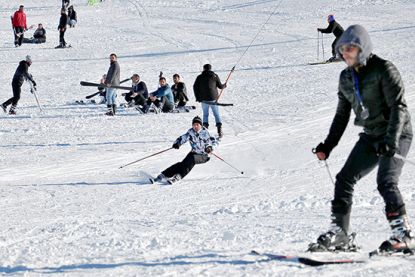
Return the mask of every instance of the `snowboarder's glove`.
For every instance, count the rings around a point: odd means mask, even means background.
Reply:
[[[213,150],[212,146],[208,146],[205,148],[205,152],[208,154],[210,154]]]
[[[181,146],[177,143],[174,143],[172,146],[172,148],[177,149],[181,148],[179,147]]]
[[[380,156],[393,157],[396,151],[396,149],[385,142],[382,142],[378,144],[377,150],[377,154]]]
[[[314,150],[313,152],[317,154],[317,153],[321,152],[325,154],[325,158],[324,160],[328,159],[329,155],[330,155],[331,149],[324,143],[320,143]]]

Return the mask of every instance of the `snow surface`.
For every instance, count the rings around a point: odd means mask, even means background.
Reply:
[[[257,262],[260,258],[248,254],[252,249],[285,254],[302,253],[328,226],[333,188],[324,165],[318,162],[310,150],[326,137],[336,106],[336,91],[339,73],[346,66],[342,63],[314,66],[306,64],[317,60],[316,27],[326,27],[326,15],[332,12],[343,26],[359,23],[369,30],[377,54],[394,62],[402,74],[406,87],[406,97],[411,113],[415,113],[415,70],[413,62],[415,38],[415,4],[413,0],[353,0],[349,1],[229,0],[180,1],[138,0],[107,0],[95,7],[88,7],[85,0],[73,0],[80,21],[75,29],[68,29],[66,39],[74,48],[55,50],[59,35],[56,29],[61,1],[55,0],[0,1],[0,97],[3,102],[11,96],[11,80],[18,62],[30,53],[34,62],[30,69],[38,85],[38,93],[44,112],[40,113],[25,84],[16,117],[0,114],[0,274],[23,276],[146,276],[151,275],[234,276],[412,276],[415,269],[414,259],[394,258],[369,260],[366,264],[326,266],[315,268],[280,262]],[[174,73],[181,73],[194,103],[191,87],[203,64],[210,62],[223,81],[274,9],[275,13],[236,68],[222,99],[236,106],[221,108],[225,137],[216,153],[246,173],[242,175],[214,157],[208,164],[198,166],[181,182],[172,186],[148,185],[146,179],[186,156],[188,145],[120,170],[119,166],[169,147],[176,138],[187,130],[193,117],[202,114],[199,103],[195,112],[176,114],[140,115],[134,110],[120,110],[116,117],[105,117],[105,106],[72,104],[96,90],[78,85],[80,80],[97,81],[108,70],[110,53],[118,53],[122,79],[138,72],[151,90],[156,90],[159,71],[163,71],[169,82]],[[362,248],[360,256],[378,246],[390,233],[383,212],[383,202],[376,189],[374,172],[356,185],[352,221],[352,227]],[[26,45],[14,49],[9,17],[21,3],[25,4],[29,24],[44,23],[49,40],[43,45]],[[333,175],[341,168],[361,129],[350,125],[328,162]],[[415,221],[414,167],[407,164],[399,181],[409,216]],[[333,37],[326,34],[324,44],[327,59]],[[408,159],[415,159],[415,153],[411,151]]]

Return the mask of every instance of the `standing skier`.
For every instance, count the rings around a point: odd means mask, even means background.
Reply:
[[[176,139],[171,148],[179,149],[181,145],[182,145],[188,141],[190,142],[191,150],[187,155],[184,160],[171,166],[165,170],[154,179],[150,179],[151,183],[167,181],[170,185],[184,178],[192,169],[197,164],[207,163],[210,159],[209,155],[213,150],[213,146],[217,145],[215,138],[211,137],[207,129],[202,126],[202,119],[197,115],[192,121],[192,128],[188,130],[185,134]]]
[[[344,33],[337,44],[336,51],[346,63],[348,67],[341,72],[339,81],[338,106],[327,139],[316,147],[315,151],[319,160],[326,160],[332,150],[338,143],[344,132],[349,121],[352,108],[356,116],[355,125],[363,127],[363,131],[343,167],[336,177],[334,196],[331,209],[331,227],[329,231],[319,236],[317,243],[311,245],[309,251],[322,251],[348,247],[349,243],[348,233],[354,186],[356,182],[369,173],[378,165],[377,180],[377,188],[384,200],[386,216],[392,230],[392,236],[379,246],[379,251],[390,252],[404,252],[415,248],[415,240],[409,224],[404,202],[398,187],[398,180],[405,162],[394,154],[396,153],[405,157],[409,150],[413,136],[410,117],[404,97],[404,86],[399,71],[390,61],[384,60],[372,53],[372,43],[366,30],[361,25],[352,25]]]
[[[196,79],[193,88],[195,96],[197,102],[202,102],[203,118],[203,126],[208,129],[209,125],[208,121],[209,117],[209,109],[211,109],[215,118],[217,130],[219,138],[223,137],[222,125],[221,118],[219,112],[218,105],[215,104],[215,102],[218,98],[218,88],[222,89],[226,88],[226,84],[222,84],[218,76],[211,69],[211,65],[206,63],[203,67],[203,71]]]
[[[26,15],[24,12],[24,6],[20,4],[19,9],[14,14],[12,18],[12,24],[14,31],[14,35],[15,39],[14,43],[16,47],[18,47],[22,44],[24,36],[24,31],[26,31],[27,30]]]
[[[15,115],[16,113],[16,107],[20,98],[21,92],[21,87],[26,79],[27,80],[31,82],[32,82],[33,86],[36,87],[36,83],[33,79],[31,74],[29,74],[28,69],[32,63],[32,58],[28,55],[27,55],[25,60],[20,61],[15,73],[13,77],[12,83],[13,97],[9,99],[1,105],[1,107],[6,114],[7,110],[7,106],[11,104],[11,109],[10,107],[9,114],[11,115]]]
[[[110,55],[110,66],[108,70],[105,82],[106,87],[107,85],[106,92],[107,106],[108,110],[106,114],[106,115],[113,116],[116,114],[116,98],[117,96],[116,89],[111,87],[112,86],[119,86],[120,84],[120,68],[119,64],[117,60],[117,55],[113,53],[111,54]]]
[[[331,46],[332,48],[332,57],[327,61],[331,62],[336,60],[336,52],[335,47],[338,40],[341,36],[343,34],[344,30],[341,25],[337,22],[335,20],[334,15],[329,15],[327,18],[327,22],[329,23],[328,27],[326,29],[318,28],[316,30],[322,33],[333,33],[335,36],[336,37]]]
[[[63,8],[61,11],[61,16],[59,22],[58,28],[59,32],[59,45],[56,47],[54,48],[64,48],[66,47],[66,43],[64,37],[65,33],[67,28],[66,27],[68,19],[68,17],[66,13],[66,10]]]

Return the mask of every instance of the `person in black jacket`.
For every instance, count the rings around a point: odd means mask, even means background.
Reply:
[[[140,82],[140,77],[138,74],[134,74],[131,78],[132,82],[132,89],[130,92],[126,93],[121,93],[124,97],[128,104],[128,106],[134,106],[132,105],[140,106],[138,105],[145,106],[146,106],[146,102],[148,97],[149,96],[147,87],[145,82],[141,81]]]
[[[203,118],[203,126],[208,129],[209,125],[208,121],[209,115],[209,109],[212,109],[215,119],[219,138],[223,137],[222,125],[221,118],[219,112],[218,105],[213,104],[218,98],[218,88],[222,89],[226,88],[226,84],[222,84],[218,76],[211,69],[211,65],[206,63],[203,67],[203,72],[197,77],[193,86],[194,94],[197,102],[202,102]]]
[[[64,37],[66,30],[67,20],[68,22],[68,17],[65,9],[62,9],[61,11],[61,15],[58,27],[59,33],[60,34],[59,39],[59,45],[55,48],[64,48],[66,47],[66,43]]]
[[[20,98],[21,92],[21,87],[26,79],[27,80],[31,82],[32,82],[33,86],[36,87],[36,83],[33,79],[32,75],[28,73],[28,69],[32,63],[32,58],[28,55],[27,55],[25,60],[20,61],[12,80],[13,97],[9,99],[1,105],[1,107],[6,114],[7,110],[7,105],[8,107],[11,103],[11,107],[8,113],[12,115],[16,114],[16,107]]]
[[[77,14],[72,5],[68,8],[68,24],[70,28],[74,28],[77,22]]]
[[[187,96],[187,90],[185,84],[186,83],[181,82],[180,79],[180,75],[178,74],[174,74],[173,77],[173,81],[174,83],[171,88],[174,98],[175,105],[178,107],[182,107],[186,105],[187,101],[189,101],[188,97]]]
[[[333,33],[335,36],[336,37],[332,44],[332,56],[329,60],[329,61],[333,61],[336,60],[336,52],[335,47],[338,40],[341,36],[343,34],[344,30],[341,25],[337,22],[335,20],[334,15],[329,15],[327,18],[327,20],[329,24],[327,28],[326,29],[318,28],[317,29],[319,32],[324,33]]]
[[[404,86],[399,72],[393,63],[372,54],[372,44],[368,33],[361,25],[352,25],[343,33],[336,46],[336,51],[349,66],[340,73],[337,110],[331,125],[327,138],[315,148],[315,152],[319,160],[326,160],[342,136],[350,119],[352,109],[355,114],[355,125],[363,127],[363,131],[343,167],[336,177],[334,196],[331,207],[331,227],[329,231],[321,235],[313,246],[317,250],[327,250],[348,245],[350,239],[348,233],[354,186],[357,182],[378,166],[377,177],[377,188],[384,201],[386,217],[392,230],[392,236],[381,244],[378,251],[391,252],[415,251],[415,238],[408,219],[404,201],[398,187],[398,181],[401,174],[405,158],[409,151],[413,135],[410,116],[404,96]]]
[[[29,39],[25,38],[23,39],[23,43],[35,43],[37,44],[46,42],[46,31],[41,23],[40,24],[39,22],[38,27],[35,31],[33,37]]]

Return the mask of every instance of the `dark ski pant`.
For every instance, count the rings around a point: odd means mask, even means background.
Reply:
[[[199,154],[192,152],[190,152],[184,159],[184,160],[173,165],[168,168],[161,173],[168,178],[172,178],[175,174],[179,174],[183,178],[189,173],[196,164],[201,164],[205,163],[210,160],[209,156],[205,154]]]
[[[169,101],[166,96],[163,96],[160,101],[159,99],[158,99],[153,102],[152,102],[150,98],[147,100],[147,104],[150,105],[152,103],[159,108],[161,108],[164,113],[170,112],[174,109],[174,105],[171,103]]]
[[[175,98],[174,96],[175,100],[175,101],[177,105],[178,106],[180,107],[185,106],[188,100],[188,98],[186,94],[184,92],[180,91],[181,92],[176,93]]]
[[[59,40],[61,46],[66,46],[66,43],[64,37],[66,30],[66,28],[62,28],[60,29],[59,30],[60,33]]]
[[[134,101],[135,106],[136,105],[140,105],[144,106],[146,104],[146,100],[143,95],[139,94],[135,97],[131,97],[133,93],[131,92],[130,92],[125,95],[125,99],[128,103],[132,101]]]
[[[24,28],[22,27],[14,27],[15,33],[14,35],[15,39],[15,45],[17,45],[21,46],[24,38]],[[19,36],[16,34],[20,34]]]
[[[336,57],[336,52],[335,47],[337,43],[337,41],[340,39],[336,37],[336,38],[333,42],[331,46],[332,48],[332,57]]]
[[[402,160],[394,157],[378,156],[376,153],[376,148],[383,138],[377,139],[364,134],[360,134],[360,138],[352,150],[345,164],[336,177],[334,199],[332,202],[332,215],[336,216],[341,215],[346,218],[350,216],[354,186],[358,180],[370,173],[378,165],[377,180],[377,188],[384,200],[385,204],[385,210],[387,214],[392,213],[402,215],[406,215],[405,205],[398,187],[398,182],[404,163]],[[399,143],[399,148],[396,152],[405,157],[406,157],[410,147],[412,139],[412,131],[406,134],[402,134]],[[346,230],[348,225],[347,221]]]
[[[20,98],[21,92],[21,86],[12,82],[13,96],[13,97],[9,99],[5,102],[3,104],[4,107],[6,107],[11,104],[12,104],[13,107],[16,107]]]

